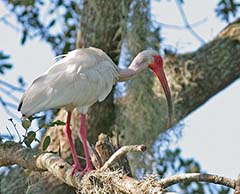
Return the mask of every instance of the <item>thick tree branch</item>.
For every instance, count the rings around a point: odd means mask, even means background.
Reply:
[[[239,45],[240,41],[240,18],[233,23],[226,27],[223,31],[219,33],[217,37],[197,50],[195,52],[177,55],[172,55],[166,56],[164,61],[166,73],[170,84],[173,97],[175,121],[176,123],[185,117],[191,112],[207,101],[211,97],[234,81],[239,78],[240,74],[240,49]],[[159,89],[155,87],[156,93],[157,95],[159,93]]]
[[[0,143],[0,167],[10,165],[17,164],[25,168],[36,171],[40,171],[45,170],[42,168],[38,168],[40,167],[36,166],[36,158],[38,157],[39,153],[36,151],[29,148],[26,148],[24,147],[20,144],[14,142],[8,141],[4,143]]]
[[[94,189],[96,184],[100,184],[106,185],[107,189],[110,189],[107,187],[116,187],[115,190],[120,191],[124,193],[136,193],[142,191],[139,189],[148,189],[149,191],[156,191],[162,194],[164,190],[161,186],[153,184],[153,185],[149,184],[143,188],[141,187],[136,187],[141,183],[135,179],[134,179],[123,174],[119,171],[115,172],[99,170],[93,171],[89,173],[82,177],[80,172],[75,173],[74,176],[71,176],[72,166],[70,165],[58,156],[52,153],[38,153],[38,152],[28,148],[26,148],[19,144],[14,142],[0,143],[0,166],[5,166],[10,165],[17,164],[25,168],[36,171],[48,171],[61,180],[70,186],[74,187],[80,190],[85,189],[83,185],[91,185],[92,188],[87,189]],[[143,150],[143,146],[134,146],[141,150]],[[130,146],[131,149],[128,149],[128,151],[137,151]],[[123,152],[118,152],[121,156]],[[123,150],[127,150],[125,146]],[[148,193],[154,193],[150,192]]]
[[[240,194],[240,175],[239,175],[237,180],[236,183],[235,190],[234,194]]]
[[[145,146],[141,145],[125,146],[113,154],[102,169],[91,171],[82,177],[80,172],[75,173],[74,176],[71,176],[72,166],[66,162],[57,155],[52,153],[40,153],[32,149],[23,147],[22,145],[14,142],[6,142],[4,143],[0,143],[0,166],[6,166],[8,165],[17,164],[25,168],[36,171],[48,171],[56,177],[67,184],[79,190],[83,193],[92,189],[101,188],[101,191],[116,191],[120,193],[144,193],[142,192],[151,193],[169,193],[165,189],[171,185],[183,182],[199,182],[203,181],[223,185],[235,189],[237,180],[235,180],[215,175],[206,174],[192,173],[177,175],[162,179],[158,182],[155,178],[151,178],[140,181],[125,175],[120,171],[111,171],[107,168],[115,161],[120,158],[125,154],[132,151],[145,151]]]

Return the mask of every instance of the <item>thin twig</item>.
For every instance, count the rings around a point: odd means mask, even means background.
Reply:
[[[202,44],[206,43],[205,42],[205,40],[201,37],[194,31],[192,27],[188,21],[188,20],[184,11],[181,3],[180,0],[176,0],[176,3],[179,10],[182,18],[185,25],[185,26],[194,37]]]
[[[16,123],[14,123],[12,118],[8,119],[12,124],[16,132],[19,139],[19,142],[21,142],[21,138],[20,134],[17,129],[16,127]]]
[[[8,127],[6,127],[7,130],[9,134],[11,140],[15,139],[14,138],[10,131]]]
[[[125,155],[130,152],[144,152],[146,150],[146,146],[144,145],[131,145],[127,146],[124,146],[117,150],[105,163],[101,168],[101,170],[105,170],[110,167],[120,158],[124,155]]]
[[[4,101],[0,96],[0,103],[7,114],[13,118],[17,120],[19,118],[13,113],[11,113],[13,112],[8,109],[11,108],[12,108],[16,110],[17,108],[17,106],[9,102]]]
[[[2,22],[6,25],[13,29],[17,32],[20,32],[21,31],[20,28],[13,24],[9,22],[6,18],[6,16],[10,16],[6,14],[5,17],[3,15],[0,19],[0,22]]]
[[[0,90],[10,98],[14,101],[17,102],[19,102],[19,99],[12,94],[12,92],[5,89],[1,87],[0,86]]]
[[[177,30],[186,30],[187,28],[187,30],[189,29],[185,26],[187,25],[179,25],[169,24],[161,22],[155,21],[158,25],[168,28],[176,29]],[[205,18],[203,19],[188,25],[192,26],[190,27],[194,27],[198,26],[207,21],[207,18]]]
[[[24,89],[13,85],[8,83],[9,82],[6,82],[2,80],[0,80],[0,84],[11,89],[15,91],[24,92],[25,90]]]
[[[0,101],[3,106],[7,106],[14,109],[17,109],[17,105],[14,104],[10,102],[5,101],[2,97],[0,97]]]
[[[11,15],[11,13],[7,13],[1,16],[0,17],[0,21],[4,18],[10,17]]]

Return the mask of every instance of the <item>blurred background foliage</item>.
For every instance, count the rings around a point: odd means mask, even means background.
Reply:
[[[11,56],[4,54],[1,50],[0,53],[0,74],[2,74],[6,73],[6,71],[12,68],[12,64],[8,62],[8,60],[10,57]]]
[[[181,172],[203,172],[199,163],[192,159],[182,158],[180,148],[169,148],[173,139],[178,139],[181,135],[181,125],[178,125],[173,129],[164,133],[156,141],[156,135],[165,131],[165,124],[166,120],[165,116],[159,117],[161,111],[166,113],[166,107],[160,105],[165,103],[164,96],[160,98],[154,95],[153,88],[154,82],[150,72],[146,71],[135,79],[116,88],[114,101],[116,118],[114,127],[119,131],[122,138],[122,144],[145,142],[155,142],[150,152],[143,156],[142,161],[148,168],[135,168],[136,176],[142,177],[153,172],[158,174],[162,177]],[[77,40],[79,29],[84,28],[82,18],[86,4],[91,4],[93,9],[100,9],[101,1],[73,0],[52,0],[48,1],[40,0],[3,0],[5,7],[9,10],[9,14],[0,17],[2,21],[7,21],[8,17],[15,17],[18,26],[13,28],[21,33],[21,39],[20,44],[25,45],[29,41],[37,37],[49,44],[56,55],[60,55],[76,48]],[[151,48],[159,51],[161,44],[161,31],[159,27],[154,26],[151,17],[150,0],[122,0],[117,2],[119,8],[118,29],[114,37],[122,36],[120,39],[115,39],[119,49],[115,51],[119,65],[129,64],[131,59],[140,51],[144,49]],[[9,108],[15,108],[18,101],[12,95],[12,91],[24,92],[25,84],[24,79],[20,76],[18,79],[19,85],[15,86],[0,80],[0,92],[5,93],[12,102],[7,99],[0,98],[2,106],[12,116]],[[193,183],[189,186],[181,184],[173,188],[180,193],[228,193],[230,189],[207,184]],[[235,16],[239,9],[240,3],[236,0],[219,0],[216,6],[216,15],[223,21],[229,22],[229,18]],[[10,55],[0,51],[0,77],[14,66],[10,63]],[[39,120],[40,127],[47,126],[56,113],[56,111],[44,115]],[[95,31],[97,35],[88,38],[104,38],[100,36],[104,31],[105,25],[97,26],[92,23],[92,31]],[[134,132],[137,130],[139,134],[138,138],[134,138]],[[109,9],[109,15],[104,17],[111,17],[111,11],[117,11]],[[103,1],[106,3],[111,7],[111,1]],[[105,18],[102,16],[98,16],[104,23]],[[110,129],[114,126],[108,126]],[[186,3],[182,0],[181,3]]]

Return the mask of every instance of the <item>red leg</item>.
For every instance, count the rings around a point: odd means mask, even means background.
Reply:
[[[80,135],[81,137],[84,150],[84,152],[86,160],[86,166],[84,170],[83,169],[83,173],[87,172],[88,171],[93,170],[93,169],[90,158],[89,151],[87,146],[86,131],[86,114],[81,114],[81,119],[80,117],[81,122],[80,131]]]
[[[82,169],[80,165],[78,160],[76,151],[74,146],[73,143],[71,135],[70,125],[71,117],[71,113],[69,110],[67,115],[66,130],[66,135],[71,149],[72,155],[74,162],[73,166],[73,170],[71,174],[72,175],[77,171],[83,170]]]

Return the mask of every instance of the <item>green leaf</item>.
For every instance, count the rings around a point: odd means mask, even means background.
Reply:
[[[51,142],[51,138],[52,137],[48,136],[44,139],[44,140],[42,148],[44,152],[45,151]]]
[[[54,18],[49,24],[47,27],[48,28],[50,28],[55,24],[56,20]]]
[[[27,136],[25,136],[23,141],[27,147],[31,147],[32,142],[35,140],[36,136],[36,132],[32,131],[31,131],[27,133]]]
[[[23,78],[24,77],[20,77],[18,78],[18,82],[23,88],[25,86],[25,82]]]
[[[46,116],[31,116],[29,117],[28,117],[31,121],[36,119],[40,119]]]
[[[27,30],[25,30],[24,29],[23,34],[21,41],[21,45],[22,45],[26,42],[27,34]]]
[[[50,122],[50,126],[56,126],[65,125],[66,123],[62,121],[58,120],[56,121],[55,121],[51,123]]]
[[[11,57],[9,55],[5,55],[4,53],[0,51],[0,60],[9,59]]]
[[[28,130],[31,125],[31,120],[27,118],[24,118],[22,121],[22,125],[24,129]]]
[[[3,72],[7,69],[11,69],[12,68],[12,64],[4,63],[6,64],[0,64],[0,73],[3,74],[5,73]]]
[[[5,68],[10,69],[12,68],[12,64],[2,64],[1,66]]]

